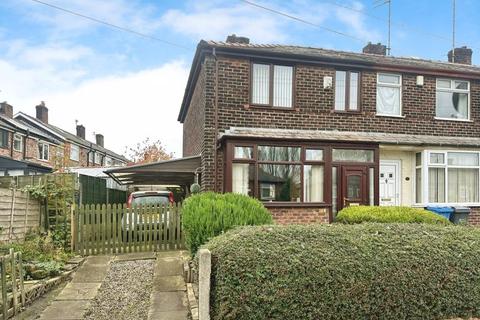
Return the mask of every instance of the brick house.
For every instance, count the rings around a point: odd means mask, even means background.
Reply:
[[[470,223],[480,223],[480,68],[471,65],[472,50],[462,46],[449,53],[449,62],[386,56],[386,47],[380,44],[369,44],[359,53],[293,46],[250,44],[247,38],[230,36],[226,42],[202,41],[197,46],[178,120],[183,124],[183,157],[200,156],[200,183],[204,190],[244,193],[263,201],[278,222],[328,222],[346,205],[401,205],[422,207],[428,205],[461,205],[471,207]]]
[[[103,146],[104,137],[100,134],[96,134],[96,144],[85,139],[85,128],[81,125],[77,125],[77,135],[72,134],[48,122],[48,109],[43,102],[36,107],[36,118],[21,112],[13,115],[13,107],[5,102],[0,104],[0,137],[2,141],[0,149],[0,156],[4,157],[0,164],[0,175],[17,175],[43,173],[63,168],[114,166],[126,165],[128,159],[108,149]],[[24,164],[37,164],[36,168],[24,169]]]

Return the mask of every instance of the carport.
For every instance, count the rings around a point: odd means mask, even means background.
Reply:
[[[194,156],[158,162],[145,164],[122,167],[106,170],[105,173],[122,185],[173,185],[186,186],[188,191],[190,185],[194,183],[196,174],[200,173],[201,161],[200,155]]]

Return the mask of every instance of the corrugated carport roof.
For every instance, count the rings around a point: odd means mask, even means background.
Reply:
[[[123,167],[107,170],[104,172],[121,184],[161,185],[188,185],[194,183],[195,173],[201,165],[200,155],[194,156],[146,164]]]

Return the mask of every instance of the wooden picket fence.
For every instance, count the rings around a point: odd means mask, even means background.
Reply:
[[[111,254],[182,249],[184,248],[184,241],[181,226],[181,203],[170,205],[161,205],[139,206],[128,208],[125,204],[111,205],[81,205],[72,209],[71,226],[72,242],[72,251],[84,255]]]
[[[1,281],[1,305],[2,319],[6,319],[17,314],[22,306],[25,306],[26,302],[24,283],[24,275],[21,252],[16,252],[12,249],[10,249],[10,254],[0,257]]]

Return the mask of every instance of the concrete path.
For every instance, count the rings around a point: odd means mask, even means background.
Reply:
[[[83,319],[83,315],[90,302],[96,295],[99,288],[106,275],[113,256],[89,256],[82,266],[76,271],[71,282],[65,286],[65,287],[49,306],[43,311],[39,319],[52,320],[72,320]]]
[[[180,251],[170,251],[168,252],[157,252],[157,259],[154,274],[154,279],[153,290],[151,296],[151,303],[148,318],[150,320],[186,320],[188,315],[187,299],[186,294],[186,285],[183,276],[183,256],[187,253]]]

